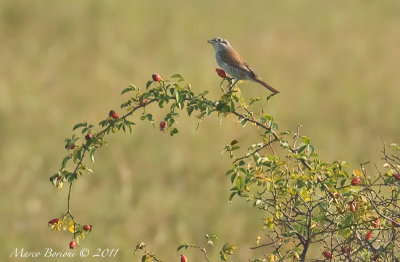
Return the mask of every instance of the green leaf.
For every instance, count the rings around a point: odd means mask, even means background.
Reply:
[[[314,153],[314,147],[310,144],[308,144],[306,148],[307,152],[307,155],[310,156]]]
[[[305,144],[309,144],[310,143],[310,139],[308,137],[304,136],[301,137],[301,138]]]
[[[56,186],[57,185],[56,181],[57,183],[57,179],[59,175],[60,174],[54,174],[51,178],[50,176],[50,180],[53,185]]]
[[[120,107],[123,108],[128,107],[131,103],[131,101],[126,101],[128,102],[122,103]]]
[[[230,151],[234,151],[235,150],[240,149],[240,146],[236,145],[234,147],[233,145],[230,149]]]
[[[73,173],[71,174],[67,177],[67,181],[70,183],[77,179],[77,173]]]
[[[177,128],[174,128],[170,130],[170,135],[172,136],[178,133],[179,132]]]
[[[225,175],[227,176],[231,174],[231,173],[235,171],[233,169],[229,169],[226,173]]]
[[[125,120],[125,124],[130,125],[137,125],[135,123],[126,119]]]
[[[67,163],[72,157],[72,155],[68,154],[70,155],[68,155],[63,159],[61,167],[61,170],[64,169]]]
[[[394,249],[394,243],[389,243],[391,244],[386,245],[385,249],[387,250],[391,250],[390,251]]]
[[[237,175],[237,173],[233,173],[235,174],[232,174],[231,179],[231,183],[233,183]]]
[[[307,145],[303,143],[301,143],[297,149],[296,151],[299,153],[300,153],[305,149]]]
[[[344,229],[340,229],[338,232],[338,234],[345,238],[347,238],[351,236],[352,232],[350,228],[342,228]]]
[[[276,94],[273,93],[271,94],[267,97],[267,101],[269,101],[272,97],[276,95]]]
[[[203,92],[198,95],[201,96],[202,96],[202,97],[208,94],[210,92],[208,90],[204,90]]]
[[[178,247],[176,251],[178,251],[183,248],[184,248],[189,244],[182,244],[179,246]]]
[[[109,120],[103,120],[99,122],[99,125],[103,127],[107,125],[109,122]]]
[[[260,97],[251,97],[250,100],[249,106],[250,105],[261,100]]]
[[[238,178],[237,176],[236,183],[236,188],[240,190],[241,189],[245,187],[245,182],[243,178],[244,177],[239,176]]]
[[[121,95],[128,92],[132,91],[134,90],[130,87],[126,88],[121,92]]]
[[[182,76],[181,75],[177,73],[178,74],[174,74],[170,77],[173,78],[182,78]]]
[[[193,107],[189,107],[187,108],[188,116],[190,116],[194,109]]]
[[[181,92],[178,90],[176,90],[175,93],[175,97],[179,108],[182,109],[182,106],[180,102],[181,102],[182,98]]]
[[[229,200],[230,202],[237,193],[236,191],[234,192],[232,192],[229,197]]]
[[[83,151],[81,147],[78,151],[77,149],[76,157],[77,155],[77,159],[81,159],[82,157],[82,151]]]
[[[179,74],[175,74],[170,77],[172,78],[178,78],[178,82],[184,81],[184,78]]]
[[[147,90],[152,83],[153,83],[153,80],[149,80],[146,84],[146,88]]]
[[[342,224],[343,222],[343,227],[347,227],[351,225],[353,223],[354,219],[353,215],[351,214],[349,214],[343,219]]]
[[[83,123],[79,123],[75,125],[74,124],[73,131],[81,127],[87,126],[87,122],[81,122]]]
[[[150,122],[153,122],[153,118],[152,114],[147,114],[146,117]]]
[[[95,158],[94,157],[96,148],[92,148],[94,149],[91,149],[90,154],[90,158],[93,163],[95,163]]]

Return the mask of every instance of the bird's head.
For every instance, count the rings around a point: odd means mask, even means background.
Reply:
[[[231,45],[229,43],[227,40],[220,38],[216,37],[218,38],[214,38],[206,41],[211,44],[212,44],[216,52],[217,51],[221,50]]]

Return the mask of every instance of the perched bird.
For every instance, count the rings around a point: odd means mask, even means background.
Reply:
[[[280,92],[263,81],[250,67],[240,56],[233,48],[227,40],[220,38],[214,38],[207,41],[209,43],[213,45],[215,52],[216,60],[219,66],[227,73],[232,76],[236,80],[230,88],[231,88],[236,84],[238,80],[251,80],[256,82],[262,85],[268,89],[275,94]]]

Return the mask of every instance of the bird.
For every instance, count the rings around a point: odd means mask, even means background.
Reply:
[[[232,89],[239,80],[251,80],[256,82],[262,85],[273,93],[278,95],[279,91],[275,89],[263,81],[254,71],[242,58],[233,48],[227,40],[218,37],[206,41],[211,44],[212,44],[215,51],[216,60],[219,66],[227,73],[237,80],[231,85],[230,89]]]

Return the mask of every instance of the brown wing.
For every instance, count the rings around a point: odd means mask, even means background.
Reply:
[[[225,48],[225,49],[220,51],[220,57],[223,62],[229,65],[243,70],[253,72],[243,60],[237,52],[231,48]]]

